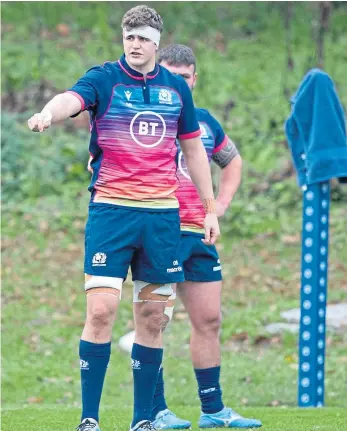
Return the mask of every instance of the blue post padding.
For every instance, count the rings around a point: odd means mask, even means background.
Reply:
[[[303,195],[303,217],[302,240],[301,283],[300,310],[301,310],[299,340],[299,369],[298,392],[298,406],[303,407],[321,407],[324,403],[324,373],[325,351],[326,307],[327,290],[329,223],[330,187],[329,181],[306,186]]]

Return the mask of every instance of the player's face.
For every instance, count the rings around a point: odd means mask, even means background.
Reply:
[[[128,63],[131,67],[136,68],[141,68],[145,67],[151,62],[155,61],[155,56],[157,49],[157,47],[153,41],[144,37],[136,35],[131,35],[123,38],[123,42],[125,55]]]
[[[183,77],[191,90],[195,87],[196,82],[197,78],[197,74],[194,70],[194,65],[188,65],[190,66],[182,65],[172,65],[168,64],[165,60],[160,64],[164,67],[168,69],[171,73],[179,75]]]

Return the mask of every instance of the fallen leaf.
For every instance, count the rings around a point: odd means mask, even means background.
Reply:
[[[297,354],[289,354],[284,357],[284,360],[288,363],[297,363]]]
[[[249,337],[248,333],[244,331],[245,332],[236,333],[238,334],[233,334],[231,338],[233,341],[242,342],[243,342],[247,341]]]
[[[252,275],[252,271],[251,269],[246,267],[242,267],[241,269],[240,267],[238,274],[240,275],[238,276],[244,277],[248,277]]]
[[[265,335],[260,335],[256,337],[255,338],[253,344],[255,345],[259,345],[270,344],[271,340],[270,337],[264,336]]]
[[[42,403],[44,400],[45,399],[41,397],[37,397],[33,396],[34,397],[29,397],[27,400],[28,403],[31,404],[35,404]]]
[[[293,235],[283,235],[281,238],[281,242],[282,240],[283,244],[291,245],[294,244],[298,244],[301,240],[301,236],[300,234],[297,234]]]
[[[282,404],[281,402],[277,400],[274,400],[267,404],[267,406],[269,406],[276,407]]]
[[[65,37],[69,35],[70,31],[70,29],[68,25],[63,23],[61,23],[56,26],[56,28],[57,30],[60,35]]]
[[[73,382],[73,378],[70,376],[65,376],[63,380],[68,383],[72,383]]]

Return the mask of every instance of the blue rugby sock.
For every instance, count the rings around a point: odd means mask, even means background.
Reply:
[[[222,400],[222,393],[219,382],[220,374],[220,366],[215,367],[204,369],[194,369],[195,373],[198,384],[198,391],[201,402],[201,409],[203,413],[216,413],[222,410],[224,407]]]
[[[159,348],[153,348],[147,347],[134,343],[133,345],[131,359],[132,357],[132,363],[134,386],[134,410],[132,427],[142,420],[151,420],[153,403],[153,399],[156,387],[158,376],[163,354],[163,349]]]
[[[158,413],[168,408],[165,400],[164,389],[163,369],[161,366],[159,373],[153,401],[152,420],[153,421]]]
[[[80,355],[81,383],[82,393],[82,407],[83,405],[81,420],[88,418],[92,418],[99,422],[99,407],[102,391],[105,376],[111,352],[111,343],[97,344],[81,340],[80,341],[79,353]]]

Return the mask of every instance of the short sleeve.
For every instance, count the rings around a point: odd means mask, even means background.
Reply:
[[[185,81],[182,78],[181,87],[181,95],[183,104],[178,124],[178,139],[191,139],[197,137],[201,134],[199,125],[197,119],[191,91]]]
[[[108,103],[111,96],[112,88],[109,74],[105,67],[99,66],[95,66],[86,72],[84,76],[78,80],[76,84],[67,90],[67,92],[71,93],[80,99],[82,107],[81,111],[88,110],[95,110],[100,116],[107,109]]]
[[[211,128],[212,131],[215,139],[213,154],[214,154],[220,151],[227,145],[228,139],[228,138],[219,122],[211,115],[209,113],[209,119],[208,123]]]

